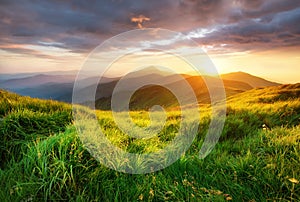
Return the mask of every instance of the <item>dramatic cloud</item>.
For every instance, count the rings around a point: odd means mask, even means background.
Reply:
[[[300,8],[287,11],[279,12],[275,14],[262,16],[254,19],[245,18],[236,23],[226,24],[227,25],[216,26],[206,33],[201,35],[201,29],[197,31],[193,33],[192,37],[200,43],[207,45],[215,46],[220,48],[225,47],[227,51],[262,50],[266,49],[268,50],[276,48],[289,47],[300,47],[300,27],[296,25],[300,22]]]
[[[21,52],[31,54],[38,54],[36,50],[28,50],[28,45],[60,48],[75,53],[88,53],[106,39],[120,33],[140,27],[163,28],[184,32],[202,44],[211,46],[217,49],[236,50],[260,50],[265,48],[299,46],[300,1],[292,0],[180,0],[148,1],[124,0],[83,1],[77,0],[73,1],[49,0],[42,1],[26,0],[21,2],[16,0],[2,0],[0,4],[0,49],[13,52]],[[12,45],[20,45],[16,48],[7,48]]]

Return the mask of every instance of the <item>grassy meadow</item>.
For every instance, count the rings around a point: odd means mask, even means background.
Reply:
[[[82,144],[77,134],[72,118],[72,106],[61,102],[35,99],[21,96],[5,91],[0,91],[0,147],[1,153],[0,176],[0,201],[47,201],[51,200],[74,201],[253,201],[300,201],[300,195],[300,84],[294,84],[252,90],[232,96],[227,99],[227,116],[222,134],[219,141],[213,151],[204,159],[199,159],[198,155],[210,121],[210,110],[209,105],[201,105],[201,117],[197,136],[186,153],[172,165],[163,170],[149,174],[139,175],[120,173],[105,167],[92,157]],[[167,112],[167,121],[161,132],[155,137],[145,140],[132,138],[121,132],[116,126],[110,111],[96,111],[98,121],[108,139],[115,145],[127,151],[134,153],[143,153],[152,152],[165,147],[176,135],[180,122],[180,112],[174,107]],[[131,116],[138,126],[147,126],[150,120],[147,111],[131,111]]]

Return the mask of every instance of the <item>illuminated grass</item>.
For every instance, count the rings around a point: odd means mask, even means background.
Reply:
[[[80,201],[202,201],[224,201],[228,200],[239,201],[294,201],[300,200],[300,134],[300,103],[298,93],[300,89],[300,85],[290,85],[263,89],[257,89],[237,95],[228,99],[227,119],[220,141],[210,155],[203,160],[198,158],[198,154],[207,130],[210,119],[208,106],[202,106],[202,113],[198,134],[188,152],[172,165],[161,171],[144,175],[133,175],[121,173],[106,168],[97,162],[86,150],[79,139],[70,118],[71,106],[61,103],[20,97],[16,95],[1,91],[1,150],[6,153],[4,157],[5,161],[1,161],[0,180],[1,191],[0,192],[0,201],[36,201],[57,200]],[[156,151],[164,146],[175,137],[177,129],[181,119],[179,111],[174,110],[167,113],[167,123],[158,136],[145,140],[131,138],[117,128],[109,111],[97,111],[98,120],[105,133],[106,137],[115,145],[125,150],[135,153],[144,153]],[[136,125],[147,126],[150,120],[147,112],[143,111],[130,112]]]

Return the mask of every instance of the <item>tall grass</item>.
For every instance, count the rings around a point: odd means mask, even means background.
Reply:
[[[300,152],[300,116],[300,102],[296,96],[299,91],[300,85],[285,86],[254,90],[229,98],[226,123],[220,141],[210,155],[203,159],[197,157],[210,121],[209,114],[209,106],[202,106],[203,114],[200,121],[198,134],[189,150],[175,163],[163,170],[153,173],[142,175],[134,175],[116,172],[105,167],[98,163],[86,150],[79,139],[75,128],[70,121],[70,106],[50,101],[33,100],[4,92],[8,100],[19,100],[14,104],[2,105],[1,140],[5,146],[1,147],[2,151],[9,151],[5,165],[0,171],[0,200],[5,201],[41,201],[56,200],[79,201],[228,201],[295,201],[300,200]],[[168,113],[166,125],[160,133],[155,137],[145,140],[131,138],[117,128],[109,111],[97,111],[98,120],[108,139],[117,146],[125,150],[135,153],[151,152],[163,147],[175,137],[180,121],[180,112],[175,110]],[[147,126],[149,119],[148,113],[144,111],[130,112],[137,125]],[[28,103],[40,104],[41,108],[32,106]],[[280,99],[275,97],[284,94]],[[23,146],[18,148],[17,142]],[[15,143],[14,147],[8,146]],[[25,99],[21,107],[22,99]],[[53,110],[49,110],[53,106]]]
[[[23,97],[4,91],[0,91],[0,115],[1,119],[0,126],[0,144],[1,162],[0,167],[4,168],[9,161],[13,160],[13,162],[20,160],[22,157],[22,153],[25,152],[27,143],[33,141],[37,138],[45,138],[48,136],[65,130],[65,126],[71,123],[72,116],[71,115],[71,107],[66,104],[53,101],[44,101],[27,97]]]

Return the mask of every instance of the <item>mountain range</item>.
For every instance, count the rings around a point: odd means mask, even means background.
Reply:
[[[96,107],[100,109],[110,109],[110,103],[111,97],[118,82],[124,82],[124,85],[119,85],[116,93],[122,93],[134,90],[138,90],[131,96],[130,105],[133,108],[147,108],[154,104],[158,104],[169,107],[177,105],[176,98],[167,88],[170,88],[181,89],[186,81],[191,86],[195,93],[199,103],[210,103],[210,97],[206,84],[209,83],[211,90],[216,91],[219,86],[213,86],[217,81],[215,77],[205,75],[203,76],[196,76],[184,74],[176,74],[154,67],[148,67],[143,69],[130,73],[121,79],[118,77],[115,78],[103,77],[99,83],[97,77],[93,76],[87,76],[79,81],[81,88],[79,89],[82,96],[82,102],[86,102],[85,98],[95,87],[96,83],[98,83],[95,97],[96,103]],[[48,72],[33,74],[29,73],[19,74],[4,74],[0,75],[0,88],[9,90],[27,96],[45,99],[50,99],[69,102],[72,102],[73,87],[76,77],[76,71],[69,71],[67,72]],[[260,87],[276,86],[281,84],[263,79],[244,72],[235,72],[227,74],[221,75],[226,95],[229,96],[249,90]],[[135,86],[139,86],[139,89],[135,89]],[[164,89],[161,85],[167,87]],[[184,96],[189,97],[189,95]]]

